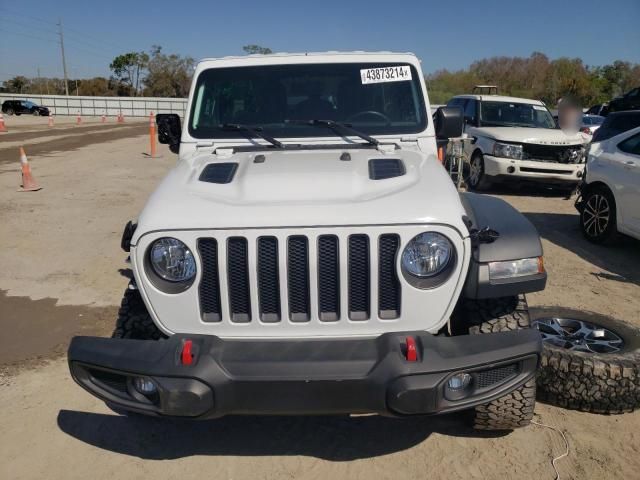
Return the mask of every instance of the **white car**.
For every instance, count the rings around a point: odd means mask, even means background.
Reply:
[[[183,127],[177,115],[158,115],[159,139],[180,155],[177,164],[151,196],[139,217],[124,229],[122,247],[129,253],[135,280],[125,294],[113,338],[75,337],[69,348],[69,364],[74,379],[91,393],[119,408],[154,415],[206,418],[230,414],[323,414],[375,412],[388,415],[409,415],[474,409],[476,428],[503,430],[527,425],[532,417],[541,344],[539,333],[530,327],[524,293],[544,289],[546,279],[539,236],[532,224],[502,199],[470,193],[459,194],[437,158],[436,137],[459,137],[463,119],[458,109],[441,109],[432,124],[427,93],[419,60],[411,54],[353,52],[256,55],[203,60],[195,70]]]
[[[597,243],[602,243],[613,238],[619,232],[640,240],[640,127],[639,127],[598,142],[591,143],[584,182],[580,189],[580,196],[576,204],[580,214],[580,223],[583,233],[588,240]]]
[[[595,133],[605,120],[605,117],[597,115],[584,114],[581,121],[580,130],[583,133],[591,136]]]
[[[481,190],[489,188],[493,183],[526,180],[573,189],[579,182],[583,173],[587,139],[583,133],[568,134],[557,128],[555,121],[543,101],[496,95],[471,94],[453,97],[446,105],[460,107],[464,110],[465,125],[464,132],[474,140],[465,143],[465,156],[469,162],[469,171],[466,181],[471,190]]]

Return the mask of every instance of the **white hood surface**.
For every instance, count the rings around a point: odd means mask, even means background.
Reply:
[[[559,129],[532,128],[522,127],[479,127],[468,133],[472,135],[480,135],[491,138],[497,141],[515,142],[548,145],[581,145],[588,142],[581,133],[568,134]]]
[[[207,152],[198,153],[188,160],[180,160],[149,199],[138,220],[138,225],[133,243],[144,233],[152,231],[187,229],[226,229],[279,227],[413,224],[440,223],[450,225],[462,233],[467,231],[461,219],[465,213],[456,190],[445,170],[433,155],[428,156],[416,151],[404,149],[386,153],[373,149],[315,150],[247,152],[224,155]],[[402,160],[407,173],[398,177],[381,180],[369,179],[369,160],[375,158],[392,158]],[[229,184],[208,183],[199,180],[200,173],[209,163],[239,163],[233,179]],[[348,152],[352,160],[339,160],[342,152]],[[264,155],[264,162],[254,162],[256,155]]]

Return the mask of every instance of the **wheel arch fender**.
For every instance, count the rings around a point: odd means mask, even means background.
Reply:
[[[464,208],[467,213],[466,220],[472,240],[471,258],[463,293],[465,298],[495,298],[539,291],[543,290],[546,284],[546,271],[532,275],[496,280],[489,279],[489,263],[543,257],[543,249],[539,234],[534,225],[521,213],[504,200],[486,195],[464,192],[459,195]],[[472,239],[475,232],[486,227],[499,233],[499,237],[490,242]]]

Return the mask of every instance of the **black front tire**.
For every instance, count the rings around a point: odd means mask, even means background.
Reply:
[[[150,315],[138,290],[127,289],[124,294],[119,311],[115,329],[111,338],[121,338],[145,340],[159,340],[167,337],[158,329]]]
[[[470,190],[481,191],[489,189],[492,185],[492,181],[488,179],[485,173],[484,158],[481,152],[475,152],[470,160],[469,173],[466,182]]]
[[[608,188],[601,186],[596,186],[587,190],[583,195],[580,216],[580,226],[583,234],[586,239],[593,243],[600,244],[611,242],[617,235],[617,219],[615,198]]]
[[[528,305],[524,295],[481,300],[464,299],[457,307],[452,318],[453,325],[459,333],[478,334],[483,334],[510,331],[530,328]],[[480,430],[507,431],[529,425],[533,416],[536,397],[536,378],[531,378],[518,388],[508,394],[489,403],[474,408],[473,428]]]

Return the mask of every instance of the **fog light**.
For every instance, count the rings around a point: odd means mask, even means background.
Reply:
[[[471,375],[464,373],[460,373],[452,376],[447,382],[447,387],[452,390],[457,391],[465,389],[471,381]]]
[[[512,166],[510,166],[507,168],[507,172],[510,173],[510,174],[515,172],[515,168]]]
[[[157,393],[157,388],[154,382],[148,377],[134,377],[133,382],[134,388],[140,393],[145,396],[150,395]]]

